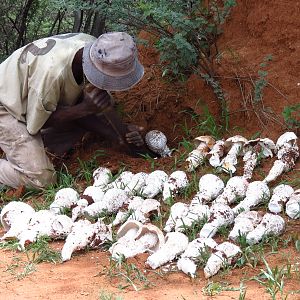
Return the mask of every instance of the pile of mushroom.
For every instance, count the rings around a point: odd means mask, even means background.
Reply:
[[[3,207],[0,217],[5,231],[2,240],[14,238],[18,240],[20,250],[24,249],[28,243],[34,243],[41,235],[46,235],[53,239],[65,239],[61,254],[63,261],[69,261],[75,251],[86,248],[101,249],[107,242],[111,245],[109,251],[114,259],[122,255],[127,258],[146,252],[149,256],[145,264],[150,268],[154,269],[177,260],[177,268],[192,277],[196,276],[201,253],[205,252],[208,258],[203,271],[206,278],[213,276],[226,264],[233,264],[242,252],[238,245],[241,235],[249,245],[260,242],[265,236],[282,234],[287,226],[283,217],[278,215],[285,212],[288,217],[294,219],[300,218],[300,190],[295,190],[287,184],[280,184],[276,186],[269,186],[279,175],[292,169],[299,154],[296,134],[288,132],[278,138],[276,145],[269,139],[263,138],[248,141],[243,136],[235,136],[226,140],[215,140],[208,136],[200,136],[194,140],[195,148],[187,157],[188,171],[194,171],[207,157],[212,166],[231,174],[235,173],[239,155],[243,157],[244,164],[242,175],[229,178],[226,183],[217,175],[208,173],[200,176],[197,191],[186,201],[179,202],[177,197],[190,186],[190,177],[198,175],[179,170],[168,174],[162,170],[155,170],[151,173],[124,171],[114,177],[109,168],[99,167],[93,173],[93,185],[86,187],[81,194],[71,187],[58,190],[48,210],[35,211],[29,204],[13,201]],[[161,132],[155,130],[146,134],[146,143],[152,151],[163,157],[168,156],[172,153],[167,145],[167,137]],[[271,158],[276,153],[277,159],[264,180],[251,181],[255,166],[260,158]],[[213,238],[223,226],[230,228],[229,238],[232,242],[217,243]],[[169,216],[159,227],[152,224],[153,217],[161,220],[161,211],[165,212],[165,208],[169,208]],[[193,240],[189,241],[188,233],[191,228],[199,228]],[[108,214],[116,218],[109,224],[105,224],[103,218]],[[268,213],[264,213],[259,206],[268,203]],[[116,239],[113,243],[113,230],[117,230]],[[71,218],[66,215],[71,212]]]

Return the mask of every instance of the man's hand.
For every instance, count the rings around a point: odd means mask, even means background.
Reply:
[[[125,137],[127,142],[131,144],[133,144],[138,147],[143,145],[144,143],[144,141],[141,135],[141,130],[142,132],[144,128],[142,127],[136,126],[138,125],[128,124],[127,127],[129,131],[126,135]]]
[[[108,109],[113,106],[113,101],[107,91],[99,89],[90,84],[89,84],[84,88],[83,93],[83,102],[86,111],[92,113],[102,112]]]

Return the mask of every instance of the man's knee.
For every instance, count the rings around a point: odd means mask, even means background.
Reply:
[[[24,185],[36,188],[44,188],[52,184],[55,184],[57,180],[57,175],[54,169],[52,170],[43,170],[39,172],[33,172],[30,174],[25,174],[23,177]]]

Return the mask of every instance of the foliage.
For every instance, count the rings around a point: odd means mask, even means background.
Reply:
[[[262,97],[263,91],[263,89],[267,86],[268,82],[267,83],[266,77],[268,74],[268,72],[262,69],[261,69],[259,70],[258,71],[258,78],[254,83],[254,102],[256,102],[256,103],[262,100],[263,96]],[[267,55],[264,59],[260,66],[262,68],[266,67],[268,62],[272,60],[272,55]]]
[[[284,109],[282,113],[285,122],[288,128],[293,130],[294,129],[299,129],[300,127],[300,103],[293,105],[284,107]]]

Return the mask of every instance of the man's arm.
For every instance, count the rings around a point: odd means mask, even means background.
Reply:
[[[112,106],[112,101],[110,95],[106,91],[93,87],[89,87],[88,89],[84,89],[83,94],[79,103],[73,106],[57,106],[57,110],[53,112],[45,123],[43,128],[60,126],[64,123],[80,119],[90,115],[100,113],[105,110]]]

